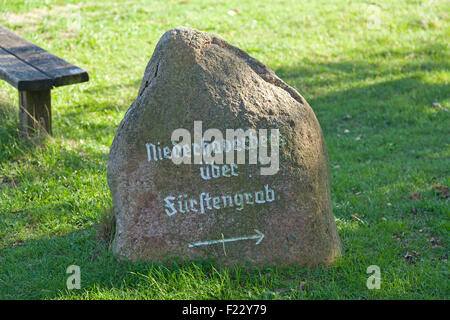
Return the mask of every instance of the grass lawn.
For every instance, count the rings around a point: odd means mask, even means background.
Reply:
[[[450,61],[448,44],[450,37],[450,2],[417,0],[399,1],[260,1],[225,0],[204,2],[199,0],[141,1],[0,0],[0,23],[25,38],[89,72],[90,82],[58,88],[52,91],[54,137],[44,141],[22,142],[18,133],[18,95],[14,88],[0,80],[0,299],[388,299],[450,299],[450,285],[448,265],[450,217],[448,187],[450,183]],[[255,269],[221,268],[206,261],[166,267],[157,264],[120,262],[112,255],[108,238],[98,236],[99,226],[105,226],[111,197],[106,181],[106,163],[110,146],[121,119],[136,96],[145,67],[157,42],[164,32],[176,26],[187,26],[214,33],[266,64],[304,96],[313,108],[324,132],[331,162],[333,207],[344,249],[341,259],[333,266],[310,269],[300,267]],[[81,266],[81,290],[68,290],[66,268],[70,265]],[[369,265],[380,266],[381,289],[369,290],[366,286]]]

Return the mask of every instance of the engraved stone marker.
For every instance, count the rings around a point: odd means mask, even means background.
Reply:
[[[170,258],[194,259],[209,258],[226,265],[248,262],[258,265],[290,264],[315,265],[321,262],[329,264],[340,254],[341,246],[331,208],[328,155],[320,126],[311,108],[302,96],[276,76],[273,71],[241,50],[210,34],[187,28],[176,28],[165,33],[157,45],[148,65],[137,97],[122,121],[111,147],[107,171],[108,183],[112,193],[116,225],[116,231],[113,248],[118,255],[133,260],[163,261]]]

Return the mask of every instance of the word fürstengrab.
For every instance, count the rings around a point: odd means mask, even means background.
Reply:
[[[246,205],[253,205],[262,204],[275,201],[275,190],[271,188],[266,184],[263,190],[252,192],[247,192],[214,196],[213,197],[208,193],[203,192],[196,198],[189,198],[186,194],[175,196],[170,195],[164,198],[165,206],[165,211],[168,216],[171,216],[177,213],[198,213],[203,214],[209,210],[218,210],[232,207],[239,211],[242,211]]]

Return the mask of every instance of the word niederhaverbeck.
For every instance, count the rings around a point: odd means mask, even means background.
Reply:
[[[249,129],[245,131],[242,129],[226,129],[226,139],[223,138],[222,132],[218,129],[209,129],[202,133],[202,121],[194,121],[194,142],[191,141],[191,134],[187,129],[181,128],[174,130],[171,136],[173,147],[167,146],[161,146],[160,142],[156,143],[145,143],[147,153],[148,161],[160,161],[166,159],[170,159],[176,164],[195,164],[210,163],[223,164],[225,159],[227,164],[244,164],[246,160],[246,151],[248,154],[248,163],[253,164],[270,165],[261,169],[261,175],[272,175],[277,173],[279,169],[279,129],[270,129],[271,136],[268,137],[268,129],[259,129],[258,132],[254,129]],[[237,155],[235,159],[235,152]]]

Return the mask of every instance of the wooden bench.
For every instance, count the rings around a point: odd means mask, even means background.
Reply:
[[[0,25],[0,78],[6,81],[17,89],[19,93],[19,110],[20,128],[21,134],[27,137],[36,133],[43,129],[50,134],[52,133],[51,116],[51,88],[88,81],[89,77],[87,72],[50,53],[13,33]]]

